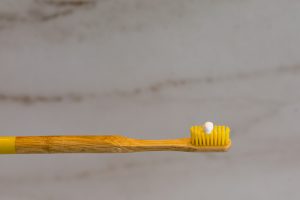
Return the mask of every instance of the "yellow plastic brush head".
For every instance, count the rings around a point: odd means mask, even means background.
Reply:
[[[230,135],[230,128],[227,126],[221,125],[217,125],[213,126],[212,130],[207,130],[206,126],[198,125],[197,126],[193,126],[190,128],[191,136],[191,141],[192,145],[193,145],[201,147],[217,147],[215,148],[222,147],[229,148],[230,144],[231,144]]]

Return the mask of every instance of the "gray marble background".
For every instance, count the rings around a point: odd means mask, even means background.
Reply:
[[[233,148],[227,153],[202,153],[159,152],[128,154],[28,155],[0,155],[0,200],[45,200],[68,199],[76,200],[113,199],[143,200],[162,199],[180,200],[187,199],[299,199],[300,161],[299,157],[300,81],[300,1],[260,0],[239,1],[207,0],[106,0],[77,2],[73,0],[21,0],[2,0],[0,4],[0,135],[33,135],[118,133],[131,137],[158,139],[189,136],[189,126],[209,120],[232,127]]]

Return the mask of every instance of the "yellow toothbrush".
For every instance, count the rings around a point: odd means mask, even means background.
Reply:
[[[225,126],[215,126],[210,122],[206,122],[204,125],[192,126],[190,130],[191,136],[190,138],[186,138],[165,140],[144,140],[129,138],[117,135],[92,136],[88,135],[80,136],[18,136],[0,137],[0,154],[38,154],[45,153],[43,154],[54,153],[124,153],[150,151],[176,151],[197,152],[226,151],[230,148],[231,144],[229,127]]]

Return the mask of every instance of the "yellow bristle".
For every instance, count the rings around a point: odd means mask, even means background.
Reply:
[[[226,127],[225,134],[226,134],[225,139],[226,137],[226,143],[229,143],[230,141],[230,136],[229,138],[230,134],[230,128],[228,127]]]
[[[230,142],[230,128],[226,126],[217,126],[219,125],[215,126],[210,134],[205,133],[205,132],[202,126],[195,126],[191,127],[190,132],[191,130],[191,143],[196,146],[225,146],[229,144]]]
[[[202,139],[201,143],[204,145],[202,146],[206,146],[206,134],[204,134],[204,131],[201,126],[201,132],[200,133],[196,133],[196,134],[200,134],[201,136],[201,141]]]
[[[218,141],[217,132],[216,130],[213,130],[214,144],[214,146],[217,146],[218,145]]]
[[[201,141],[202,135],[201,134],[197,134],[199,139],[199,145],[203,145],[202,140]],[[202,132],[201,131],[198,126],[198,132]]]
[[[217,137],[218,141],[218,146],[221,146],[221,137]]]

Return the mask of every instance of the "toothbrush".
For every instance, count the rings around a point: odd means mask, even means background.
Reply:
[[[225,126],[214,126],[212,122],[207,122],[203,125],[192,126],[190,130],[191,136],[190,138],[186,138],[165,140],[145,140],[129,138],[123,136],[115,135],[91,136],[87,135],[81,136],[18,136],[0,137],[0,154],[39,154],[62,153],[125,153],[151,151],[176,151],[197,152],[226,151],[230,148],[231,144],[229,127]]]

